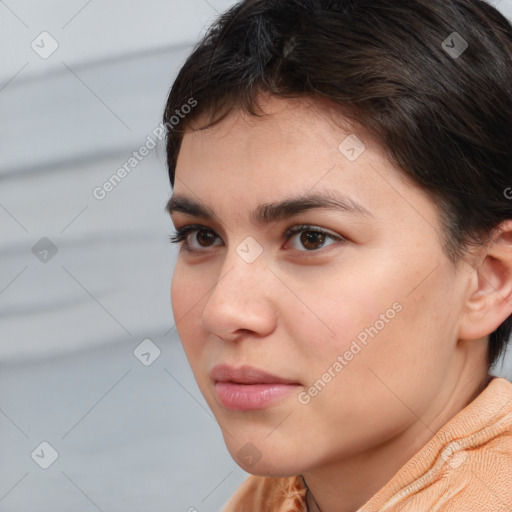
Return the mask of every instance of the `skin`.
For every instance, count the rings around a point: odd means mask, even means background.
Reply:
[[[510,225],[507,221],[490,241],[474,250],[455,268],[442,251],[440,219],[434,203],[389,162],[382,148],[347,123],[333,123],[320,104],[264,97],[260,103],[268,115],[258,118],[236,111],[210,129],[185,134],[178,158],[174,193],[202,202],[217,214],[214,220],[174,211],[171,217],[176,228],[198,223],[207,231],[190,233],[186,241],[199,252],[190,252],[181,246],[171,285],[171,300],[178,333],[200,389],[222,429],[227,448],[240,465],[251,474],[279,477],[303,474],[309,490],[307,499],[309,511],[351,512],[363,505],[448,421],[477,396],[488,382],[487,337],[511,312],[511,262]],[[307,390],[344,354],[358,334],[371,326],[397,302],[402,308],[307,405],[300,403],[295,392],[263,411],[231,411],[220,404],[210,373],[214,365],[224,362],[236,367],[247,364],[301,384],[297,392]],[[336,190],[365,206],[371,216],[320,208],[266,225],[255,224],[249,215],[260,205],[295,195]],[[285,238],[287,228],[301,224],[323,228],[346,240],[326,238],[313,246],[301,244],[301,233]],[[350,133],[356,133],[367,149],[351,163],[337,148]],[[250,235],[264,250],[252,264],[244,261],[236,247]],[[235,454],[249,441],[262,453],[260,461],[249,468]]]

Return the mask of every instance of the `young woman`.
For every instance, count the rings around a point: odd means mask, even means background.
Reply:
[[[238,464],[251,474],[225,507],[228,512],[512,511],[512,383],[488,373],[508,342],[512,319],[512,26],[496,9],[479,0],[245,0],[220,17],[183,66],[170,92],[165,112],[168,165],[173,194],[167,205],[180,247],[170,295],[178,332],[199,386],[221,428],[227,447]]]

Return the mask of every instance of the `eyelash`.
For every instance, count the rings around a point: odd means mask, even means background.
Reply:
[[[200,253],[206,252],[207,248],[203,250],[192,249],[189,245],[186,240],[189,234],[196,231],[203,231],[210,232],[216,235],[214,231],[204,226],[198,225],[187,225],[176,229],[174,234],[169,236],[169,241],[174,244],[178,244],[185,242],[183,245],[186,251]],[[295,234],[308,231],[322,234],[334,240],[341,242],[346,242],[347,240],[343,237],[332,233],[319,227],[308,225],[298,225],[290,228],[285,232],[284,236],[287,241]],[[319,252],[323,247],[317,250],[301,251],[300,252],[312,253]]]

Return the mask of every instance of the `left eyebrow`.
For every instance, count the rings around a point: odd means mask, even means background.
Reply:
[[[351,198],[334,190],[321,193],[309,193],[289,198],[279,202],[272,202],[259,205],[251,214],[252,221],[257,224],[264,225],[283,220],[312,209],[327,209],[374,218],[373,214],[366,208]],[[171,215],[175,212],[180,212],[187,215],[219,220],[217,216],[211,208],[184,195],[174,194],[169,200],[166,206],[166,211]]]

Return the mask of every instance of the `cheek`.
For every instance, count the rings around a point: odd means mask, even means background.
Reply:
[[[198,280],[189,274],[179,263],[176,264],[171,283],[171,303],[175,326],[179,337],[188,356],[191,343],[189,342],[195,338],[194,333],[194,326],[197,325],[198,309],[202,304],[200,300],[202,290],[200,290]]]
[[[339,269],[320,279],[315,279],[315,286],[312,290],[309,279],[294,283],[291,287],[297,292],[297,296],[305,299],[287,306],[289,312],[286,316],[292,320],[289,327],[295,334],[294,338],[304,340],[303,347],[308,353],[308,357],[319,360],[324,364],[349,349],[352,341],[358,337],[364,341],[364,330],[379,320],[379,315],[392,307],[393,301],[387,297],[395,295],[385,290],[377,283],[364,276],[349,272],[345,269]],[[390,311],[390,316],[394,315],[395,311]],[[332,275],[340,277],[332,279]]]
[[[202,284],[204,282],[197,274],[192,271],[178,259],[173,274],[171,282],[171,305],[176,322],[182,323],[187,321],[187,317],[192,317],[196,308],[199,304],[200,298],[204,296],[207,288],[203,289]]]
[[[187,290],[185,286],[185,281],[183,278],[182,271],[180,273],[179,264],[177,264],[174,270],[171,282],[171,291],[170,289],[171,305],[172,309],[175,323],[177,324],[182,315],[181,313],[184,311],[187,300]]]
[[[384,264],[385,258],[381,258],[379,265],[369,262],[359,261],[358,267],[346,265],[330,272],[330,276],[317,280],[314,289],[303,281],[296,281],[294,287],[299,297],[307,297],[307,304],[310,308],[302,307],[292,315],[286,315],[293,320],[287,328],[294,333],[293,338],[300,341],[300,351],[308,364],[307,374],[310,381],[320,378],[325,372],[351,374],[353,379],[360,370],[367,378],[367,366],[387,373],[394,372],[404,366],[411,372],[415,372],[420,360],[427,367],[431,366],[432,346],[439,329],[439,320],[432,322],[432,312],[440,298],[429,289],[432,283],[422,283],[429,291],[419,290],[410,295],[411,290],[424,276],[413,269],[407,270],[407,266],[392,258]],[[438,276],[431,276],[434,282]]]

